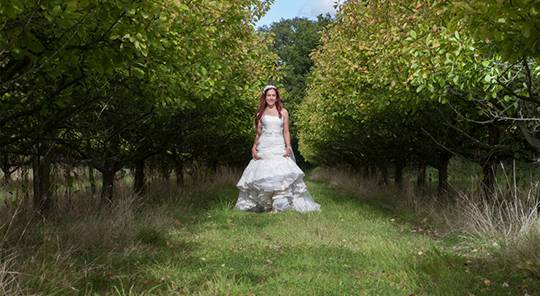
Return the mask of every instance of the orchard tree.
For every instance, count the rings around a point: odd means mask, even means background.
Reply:
[[[454,16],[451,3],[440,1],[372,2],[350,1],[341,6],[335,23],[324,37],[322,47],[313,55],[316,62],[315,70],[311,77],[308,99],[303,107],[301,140],[304,144],[307,154],[317,154],[321,142],[334,142],[336,133],[335,127],[340,118],[359,118],[359,129],[365,129],[366,123],[382,114],[402,124],[386,125],[389,129],[385,136],[378,138],[385,148],[394,144],[401,145],[405,163],[411,160],[406,152],[413,147],[417,160],[430,159],[439,154],[438,169],[444,171],[444,166],[452,154],[459,154],[484,166],[486,188],[490,191],[493,185],[493,166],[496,161],[506,158],[527,155],[510,122],[491,122],[486,106],[514,101],[507,95],[508,89],[498,83],[496,78],[498,74],[507,74],[500,62],[500,57],[488,55],[478,49],[478,43],[462,22],[448,23]],[[420,110],[436,110],[441,119],[421,115]],[[415,138],[414,142],[396,139],[387,142],[394,134],[401,138]],[[373,139],[376,132],[366,129],[365,138]],[[422,129],[423,133],[416,133],[414,127]],[[418,142],[437,145],[414,145]],[[329,117],[329,122],[318,117]],[[388,161],[394,158],[387,153]],[[315,140],[318,136],[329,137]]]
[[[77,153],[80,162],[90,164],[102,171],[105,185],[101,196],[111,200],[115,172],[122,167],[143,163],[145,158],[156,153],[165,153],[182,128],[176,128],[171,119],[194,110],[208,117],[216,106],[238,106],[242,110],[248,108],[253,90],[260,87],[268,77],[273,76],[272,56],[266,47],[258,44],[261,40],[254,30],[254,23],[266,10],[270,1],[240,0],[193,2],[186,3],[162,0],[139,2],[112,0],[97,3],[82,1],[61,1],[33,2],[11,1],[0,5],[2,23],[0,39],[0,143],[4,148],[8,145],[23,156],[31,154],[34,173],[34,204],[39,211],[50,206],[51,195],[49,175],[52,162],[61,160],[60,153]],[[203,126],[191,133],[201,136],[205,132]],[[241,129],[227,133],[243,134]],[[251,76],[263,72],[267,76]],[[229,119],[226,112],[221,119]]]

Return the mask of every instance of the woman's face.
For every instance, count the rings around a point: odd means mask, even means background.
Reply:
[[[275,89],[269,89],[266,93],[266,102],[269,107],[273,107],[274,106],[277,99],[277,91],[276,93]]]

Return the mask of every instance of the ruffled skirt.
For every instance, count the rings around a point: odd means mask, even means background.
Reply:
[[[257,206],[269,210],[281,211],[292,210],[303,212],[320,211],[320,206],[311,197],[303,180],[304,174],[303,172],[290,157],[284,157],[281,149],[278,153],[270,151],[259,151],[259,155],[263,159],[256,160],[252,159],[244,171],[242,176],[237,184],[240,191],[235,208],[241,210],[250,210]]]

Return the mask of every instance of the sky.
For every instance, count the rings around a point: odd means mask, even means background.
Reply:
[[[281,19],[288,19],[296,17],[304,17],[314,19],[317,15],[322,14],[329,13],[333,15],[335,14],[334,3],[338,0],[275,0],[267,14],[256,24],[259,27],[270,24]]]

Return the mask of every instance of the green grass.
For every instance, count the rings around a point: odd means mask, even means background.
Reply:
[[[232,210],[238,190],[231,186],[217,191],[197,193],[191,199],[193,203],[168,202],[153,210],[154,215],[160,215],[168,222],[159,227],[148,225],[140,228],[135,238],[136,243],[114,249],[96,248],[75,251],[65,258],[48,257],[47,245],[61,244],[57,242],[44,243],[32,256],[44,258],[36,269],[41,275],[29,273],[24,277],[24,286],[32,293],[59,295],[333,295],[525,295],[540,291],[540,284],[528,274],[514,268],[499,257],[475,250],[458,237],[435,238],[419,233],[417,225],[372,201],[366,202],[338,192],[321,183],[308,182],[308,187],[315,200],[322,204],[321,213],[302,214],[293,212],[273,214],[255,214]],[[28,261],[25,270],[31,271],[32,262]]]

